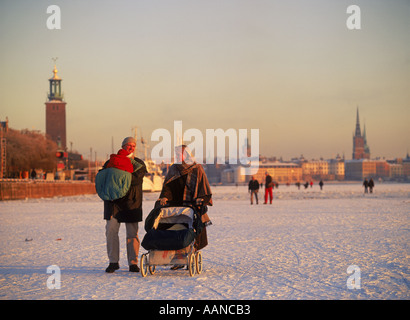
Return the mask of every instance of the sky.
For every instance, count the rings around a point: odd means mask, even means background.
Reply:
[[[410,151],[410,0],[336,0],[291,0],[287,1],[265,0],[92,0],[85,1],[0,0],[0,120],[9,119],[10,128],[45,131],[45,104],[54,65],[52,57],[59,57],[56,63],[67,105],[67,144],[87,157],[92,149],[99,159],[105,159],[113,150],[117,152],[123,138],[134,134],[133,127],[152,147],[159,143],[150,139],[155,129],[165,128],[173,135],[174,121],[183,121],[183,131],[192,128],[200,129],[205,139],[205,129],[259,129],[259,150],[262,155],[281,157],[285,160],[302,155],[308,159],[333,158],[340,154],[351,160],[357,107],[363,131],[364,123],[372,157],[392,158],[403,157]],[[47,29],[47,8],[52,4],[61,8],[61,29]],[[352,4],[359,6],[361,30],[350,30],[346,23],[351,15],[346,9]]]

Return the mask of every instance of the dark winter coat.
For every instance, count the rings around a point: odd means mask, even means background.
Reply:
[[[265,188],[269,188],[273,187],[273,183],[272,178],[269,174],[266,177],[265,184]]]
[[[168,204],[172,206],[178,206],[189,205],[195,202],[196,199],[200,198],[204,200],[204,206],[208,205],[212,206],[212,194],[208,180],[203,167],[199,164],[195,163],[191,165],[184,163],[180,164],[175,164],[171,166],[165,178],[162,190],[159,198],[168,198]]]
[[[142,189],[143,179],[147,171],[146,167],[143,161],[137,158],[133,158],[140,166],[137,170],[131,174],[132,178],[130,187],[126,195],[119,199],[111,201],[107,200],[104,201],[104,219],[109,220],[114,217],[120,222],[138,222],[142,221],[142,196],[143,194]],[[104,170],[107,164],[106,162],[103,169]]]
[[[251,180],[249,181],[248,190],[253,191],[258,191],[260,186],[259,187],[259,182],[256,180]]]

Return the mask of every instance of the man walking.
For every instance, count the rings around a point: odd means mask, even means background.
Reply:
[[[375,185],[373,180],[371,177],[368,183],[368,187],[371,194],[373,191],[374,185]]]
[[[131,181],[129,189],[124,197],[114,200],[104,200],[104,218],[106,221],[106,232],[107,252],[109,260],[109,265],[105,272],[112,273],[119,268],[119,258],[120,254],[119,235],[120,224],[125,222],[126,232],[126,237],[127,255],[130,272],[139,272],[138,261],[138,257],[140,242],[138,236],[138,222],[142,221],[142,185],[144,176],[147,172],[145,164],[141,159],[134,157],[136,145],[136,140],[131,137],[126,137],[122,143],[122,150],[124,150],[131,162],[133,167],[131,175]],[[109,161],[104,164],[103,170],[107,169],[107,165]]]
[[[253,196],[255,196],[256,204],[258,204],[258,199],[259,183],[256,179],[255,180],[253,175],[252,178],[249,182],[248,189],[249,193],[250,191],[251,205],[253,204]]]
[[[369,182],[368,181],[366,177],[363,183],[364,188],[364,192],[367,193],[368,193]]]

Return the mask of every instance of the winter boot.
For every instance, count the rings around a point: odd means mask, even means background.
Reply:
[[[109,273],[113,273],[114,271],[119,269],[119,264],[117,263],[110,263],[108,267],[106,268],[105,272]]]
[[[130,265],[129,267],[129,271],[132,272],[138,272],[140,271],[140,267],[139,269],[138,265]]]

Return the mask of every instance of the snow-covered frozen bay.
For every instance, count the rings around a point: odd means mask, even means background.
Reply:
[[[399,299],[406,300],[410,298],[409,246],[410,234],[410,184],[377,184],[373,194],[364,195],[361,184],[327,184],[321,192],[318,186],[299,190],[294,186],[282,186],[274,191],[273,205],[250,205],[246,187],[213,186],[214,206],[208,210],[213,223],[208,229],[209,245],[202,250],[204,266],[202,274],[190,277],[187,270],[170,271],[168,267],[157,267],[157,272],[144,278],[138,273],[128,273],[125,245],[125,227],[121,226],[121,269],[112,274],[103,272],[108,264],[105,245],[105,222],[102,217],[102,201],[95,195],[0,202],[0,300],[19,299],[176,299],[180,300],[227,299],[245,300],[252,299]],[[61,289],[47,288],[47,267],[57,265],[61,272]],[[348,274],[347,269],[354,264],[360,268],[360,289],[349,289],[347,285],[351,276],[359,273]],[[150,213],[158,193],[144,194],[144,218]],[[145,232],[141,222],[139,236],[142,241]],[[140,254],[146,251],[141,247]]]

